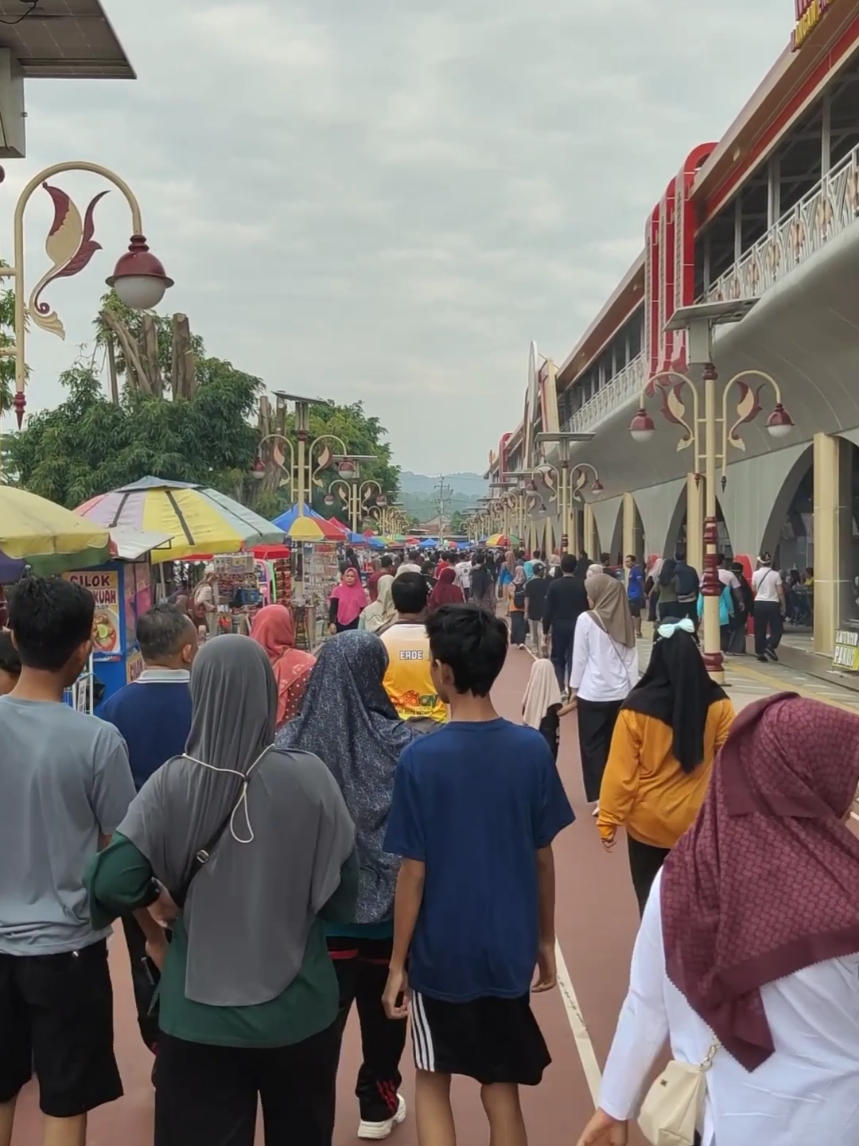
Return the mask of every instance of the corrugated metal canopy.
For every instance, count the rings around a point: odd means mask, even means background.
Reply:
[[[28,0],[0,0],[0,47],[7,47],[19,61],[25,76],[29,78],[107,78],[136,79],[133,68],[105,13],[100,0],[40,0],[30,13]]]

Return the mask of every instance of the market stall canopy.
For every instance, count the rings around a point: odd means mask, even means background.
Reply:
[[[316,543],[326,541],[321,522],[312,516],[297,516],[287,530],[287,536],[291,541]]]
[[[274,524],[293,540],[298,541],[328,541],[339,542],[344,540],[345,536],[343,530],[318,514],[305,504],[303,515],[299,515],[297,504],[277,518]],[[300,535],[292,532],[292,527],[298,521],[304,522]],[[315,523],[317,529],[316,533],[307,526],[308,522]]]
[[[73,512],[25,490],[0,485],[0,581],[10,582],[16,579],[28,563],[40,576],[98,565],[109,559],[109,537],[107,528],[91,521],[82,520]]]
[[[491,547],[500,547],[507,548],[513,545],[519,544],[519,539],[513,535],[497,534],[497,533],[487,537],[486,544]]]
[[[77,508],[76,513],[110,528],[120,527],[137,531],[167,533],[173,538],[168,546],[152,551],[151,560],[156,563],[193,558],[200,554],[212,553],[227,554],[263,544],[279,544],[283,542],[284,531],[237,501],[211,488],[153,477],[148,477],[92,499]]]

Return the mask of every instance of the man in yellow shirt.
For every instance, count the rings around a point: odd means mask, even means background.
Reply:
[[[432,681],[429,641],[424,624],[429,590],[425,578],[419,573],[405,572],[395,578],[391,588],[394,604],[397,610],[397,620],[380,634],[388,655],[388,666],[384,679],[384,686],[400,717],[405,720],[425,723],[428,730],[447,719],[447,707],[439,698]]]

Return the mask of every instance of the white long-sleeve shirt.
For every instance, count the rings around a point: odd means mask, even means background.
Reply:
[[[615,642],[587,613],[580,615],[576,623],[570,682],[570,686],[579,698],[590,701],[624,701],[637,682],[639,676],[637,647],[628,648]]]
[[[702,1137],[703,1146],[855,1146],[859,1141],[859,953],[810,966],[760,989],[776,1051],[755,1072],[747,1072],[725,1049],[719,1048],[706,1078],[707,1090]],[[667,1038],[674,1059],[697,1064],[705,1059],[714,1036],[666,976],[660,900],[661,872],[653,885],[633,954],[629,988],[603,1075],[599,1106],[615,1119],[635,1118],[644,1086]]]

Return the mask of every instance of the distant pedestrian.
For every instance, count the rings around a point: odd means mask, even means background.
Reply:
[[[538,659],[533,662],[526,691],[523,700],[523,722],[541,733],[548,744],[556,763],[560,744],[560,719],[575,708],[574,704],[564,705],[551,661]]]
[[[580,564],[573,555],[565,554],[561,561],[561,577],[552,581],[546,593],[542,621],[545,648],[549,649],[552,663],[555,669],[559,687],[564,694],[568,690],[573,651],[574,637],[578,618],[588,610],[588,599]]]
[[[739,562],[734,562],[731,569],[739,584],[738,601],[729,648],[730,652],[736,655],[745,655],[747,651],[747,630],[749,619],[753,616],[754,606],[754,595],[751,585],[746,577],[743,565]]]
[[[597,803],[616,721],[622,704],[638,681],[638,656],[634,629],[623,584],[609,574],[599,573],[589,576],[585,586],[591,608],[581,616],[576,624],[569,697],[577,702],[580,753],[586,798],[590,804]]]
[[[464,604],[465,600],[462,589],[455,584],[456,574],[454,567],[446,565],[441,570],[437,581],[428,599],[427,609],[430,613],[447,604]]]
[[[347,565],[342,574],[340,583],[333,589],[329,601],[329,631],[332,635],[346,630],[357,629],[360,615],[369,603],[358,573],[353,566]]]
[[[510,637],[511,645],[521,649],[525,649],[526,635],[526,625],[525,616],[527,585],[527,576],[523,566],[517,566],[514,575],[512,582],[508,585],[506,590],[510,623]]]
[[[754,629],[755,651],[759,662],[778,661],[777,651],[783,632],[785,609],[785,597],[783,581],[780,573],[772,567],[772,559],[769,553],[765,552],[759,556],[758,568],[752,576],[752,588],[755,596],[754,605]]]
[[[625,560],[625,565],[627,572],[627,594],[629,606],[635,629],[636,637],[642,637],[642,613],[646,605],[644,585],[644,575],[642,567],[634,555],[628,555]]]
[[[690,618],[697,628],[698,622],[698,600],[700,593],[700,578],[697,570],[686,562],[685,551],[679,550],[676,556],[674,572],[676,599],[682,608],[682,613]]]
[[[295,647],[295,628],[291,610],[280,603],[262,608],[255,616],[250,637],[263,647],[273,668],[278,689],[277,729],[300,713],[305,691],[316,660],[312,655]]]
[[[471,601],[475,604],[494,614],[496,609],[495,584],[491,573],[486,563],[486,556],[482,553],[477,553],[474,558],[471,580]]]
[[[545,565],[541,562],[534,562],[533,576],[526,586],[526,618],[530,634],[532,649],[535,655],[539,658],[543,653],[543,644],[541,634],[541,630],[546,597],[549,587],[549,582],[545,575]]]

